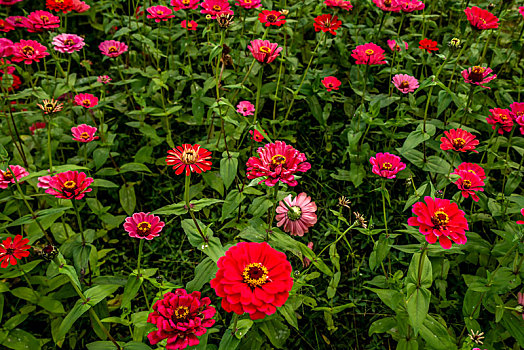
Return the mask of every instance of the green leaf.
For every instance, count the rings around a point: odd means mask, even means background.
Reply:
[[[381,235],[379,240],[375,241],[373,250],[369,258],[369,264],[372,271],[374,271],[382,262],[385,259],[391,248],[389,239],[385,235]]]
[[[103,179],[97,178],[96,180],[95,178],[91,186],[94,187],[113,188],[118,188],[118,185],[111,181]]]
[[[432,265],[429,259],[425,253],[423,258],[421,262],[421,253],[414,253],[408,271],[406,281],[407,283],[411,283],[425,288],[429,288],[432,283]],[[422,264],[422,268],[421,270],[419,264]]]
[[[94,150],[93,155],[93,159],[97,170],[103,165],[104,165],[107,160],[109,157],[109,152],[110,152],[109,148],[98,148]]]
[[[131,302],[135,297],[144,279],[140,278],[139,279],[136,275],[132,274],[131,274],[128,279],[126,284],[124,288],[124,292],[122,298],[121,307],[119,308],[123,309],[125,308],[130,309],[131,305]]]
[[[122,173],[129,172],[146,172],[151,173],[151,171],[145,164],[137,163],[126,163],[128,164],[124,164],[120,169],[121,174]]]
[[[456,343],[450,336],[445,326],[429,315],[427,315],[420,329],[420,334],[425,341],[429,349],[442,350],[453,350],[457,349]]]
[[[238,320],[236,327],[235,337],[239,339],[242,339],[247,333],[250,329],[254,323],[251,319],[240,319],[242,320]],[[229,328],[231,331],[233,327],[233,324],[231,324]]]
[[[260,329],[264,332],[269,339],[272,345],[279,349],[283,348],[290,334],[290,330],[284,323],[277,319],[270,319],[272,320],[267,320],[260,325]]]
[[[220,175],[222,178],[226,189],[228,189],[233,182],[235,178],[237,172],[238,164],[238,159],[232,156],[228,158],[226,153],[226,157],[221,159],[220,164]]]
[[[120,203],[125,212],[129,215],[132,215],[134,211],[136,204],[136,198],[135,191],[133,185],[129,185],[123,184],[119,191],[119,195]]]
[[[238,346],[240,343],[240,339],[239,339],[233,335],[231,330],[227,329],[224,333],[219,345],[219,350],[235,350]]]
[[[52,298],[48,296],[41,296],[37,303],[37,305],[41,306],[41,307],[50,312],[56,314],[64,314],[65,312],[64,308],[61,302]]]
[[[6,339],[1,344],[10,349],[19,350],[41,350],[40,341],[31,334],[23,330],[19,329],[12,329],[9,333]]]
[[[13,269],[4,273],[0,276],[1,279],[4,279],[18,277],[26,273],[26,274],[33,270],[34,268],[40,264],[43,260],[39,259],[40,260],[34,260],[26,264],[21,265],[21,269],[16,268],[15,269],[13,265]]]
[[[404,297],[399,291],[387,289],[380,289],[365,287],[368,289],[376,293],[381,300],[385,304],[389,307],[396,312],[399,310],[399,306],[403,305]]]
[[[15,296],[21,299],[26,300],[34,304],[36,304],[40,296],[37,292],[27,287],[20,287],[15,289],[11,290],[11,293]]]
[[[414,334],[417,335],[428,313],[431,296],[431,292],[427,289],[423,287],[419,288],[413,283],[407,283],[407,310],[409,318],[410,323],[413,328]]]
[[[88,311],[91,306],[89,304],[85,303],[81,300],[77,300],[76,304],[73,307],[70,311],[62,321],[55,336],[56,340],[59,341],[65,338],[65,336],[69,330],[73,325],[76,321],[79,318],[87,311]]]
[[[192,219],[186,219],[182,221],[182,227],[188,238],[188,239],[192,246],[203,252],[216,262],[219,258],[225,254],[225,251],[220,241],[217,237],[213,237],[213,231],[209,228],[204,225],[200,220],[196,220],[200,229],[202,233],[208,240],[208,242],[205,242],[200,233]]]
[[[219,220],[223,221],[229,217],[232,213],[234,213],[243,200],[243,195],[237,190],[235,189],[228,193],[228,194],[222,207],[221,219]]]
[[[385,333],[392,329],[397,327],[397,320],[393,317],[387,317],[380,319],[372,323],[369,329],[368,334],[370,336],[375,333]]]
[[[215,276],[218,269],[216,262],[211,259],[211,258],[207,257],[199,263],[195,269],[195,275],[194,279],[188,282],[185,289],[189,292],[201,290],[203,286],[211,280]]]

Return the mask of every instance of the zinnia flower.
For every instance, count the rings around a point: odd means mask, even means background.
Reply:
[[[7,237],[0,245],[0,267],[5,268],[11,265],[17,265],[17,261],[21,259],[30,255],[28,250],[32,247],[28,245],[29,239],[24,238],[20,235],[16,235],[13,241],[12,237]]]
[[[85,45],[84,39],[78,35],[72,34],[60,34],[56,36],[52,39],[52,44],[55,50],[64,53],[72,53],[81,50]]]
[[[252,135],[252,139],[257,142],[262,142],[264,139],[264,135],[257,130],[255,129],[249,131],[249,134]],[[263,130],[264,132],[266,131],[264,130]]]
[[[48,194],[54,195],[56,198],[81,200],[85,195],[85,193],[91,192],[93,188],[89,188],[94,179],[87,176],[84,172],[72,171],[67,171],[65,172],[59,173],[53,176],[49,180],[48,187],[45,192]]]
[[[465,244],[467,240],[465,231],[469,229],[468,224],[463,211],[459,209],[457,203],[451,203],[448,199],[432,198],[427,196],[423,198],[425,202],[418,202],[413,205],[412,212],[417,216],[408,218],[408,224],[411,226],[419,226],[419,232],[425,235],[426,241],[431,244],[436,243],[437,238],[443,249],[450,249],[452,245],[452,241],[457,244]]]
[[[271,187],[275,185],[280,181],[294,187],[298,184],[293,175],[298,172],[306,172],[311,168],[311,164],[305,161],[307,160],[305,155],[282,141],[275,141],[257,149],[258,157],[249,157],[247,164],[247,179],[254,179],[260,177],[265,177],[265,179],[260,180],[258,184],[263,183]]]
[[[172,14],[173,10],[165,6],[155,6],[147,8],[147,12],[149,13],[147,16],[148,19],[155,19],[155,22],[166,21],[171,18],[176,17]]]
[[[452,129],[448,131],[444,131],[445,136],[440,139],[441,143],[440,148],[445,151],[451,149],[462,152],[471,151],[478,153],[475,149],[479,142],[474,135],[469,132],[459,128],[460,129]]]
[[[518,9],[518,11],[524,18],[524,6],[520,6]]]
[[[373,165],[372,172],[377,175],[388,179],[392,179],[396,177],[396,174],[406,168],[406,163],[401,162],[401,158],[395,155],[386,152],[384,153],[377,153],[375,157],[371,157],[369,161]]]
[[[24,28],[26,27],[25,22],[27,21],[26,17],[22,16],[9,16],[4,20],[13,26],[17,28]]]
[[[104,84],[108,84],[113,80],[107,75],[102,75],[97,77],[97,82]]]
[[[124,43],[113,40],[109,40],[103,42],[99,44],[99,48],[102,54],[108,57],[114,58],[119,56],[124,53],[128,50],[128,46]]]
[[[244,116],[253,115],[255,110],[255,107],[251,102],[247,101],[242,101],[238,103],[236,111]]]
[[[437,42],[426,38],[427,39],[420,40],[419,43],[419,48],[425,50],[429,52],[433,51],[437,51],[440,49],[437,47],[438,43]]]
[[[73,11],[78,12],[76,13],[81,13],[85,12],[90,9],[90,6],[83,1],[79,0],[72,0],[73,6]]]
[[[42,122],[34,122],[29,128],[30,131],[32,135],[34,135],[35,131],[41,129],[45,129],[46,127],[46,123]]]
[[[248,47],[254,58],[261,63],[270,63],[274,61],[279,55],[279,54],[283,49],[282,47],[278,47],[278,44],[269,42],[268,40],[263,40],[258,39],[251,41]]]
[[[523,136],[524,134],[524,103],[520,102],[515,102],[510,105],[512,115],[515,120],[515,121],[520,127],[520,131]]]
[[[32,40],[25,40],[21,39],[19,43],[14,43],[12,48],[13,50],[12,54],[14,56],[11,58],[13,62],[22,62],[22,61],[26,64],[30,64],[34,62],[40,62],[40,59],[44,57],[49,55],[47,48],[36,41]]]
[[[63,13],[67,13],[73,10],[74,8],[73,1],[71,0],[46,0],[46,5],[47,9],[52,10],[58,12],[62,11]]]
[[[314,21],[314,27],[316,32],[320,31],[327,32],[331,33],[331,34],[336,36],[336,30],[340,27],[342,23],[338,18],[337,16],[333,16],[330,14],[322,14],[324,15],[317,16]]]
[[[506,109],[499,108],[489,109],[490,115],[485,119],[491,126],[494,131],[497,125],[499,125],[498,133],[502,135],[504,131],[509,132],[512,130],[514,124],[510,110]]]
[[[24,1],[22,0],[0,0],[0,5],[4,5],[9,6],[13,5],[21,1]]]
[[[262,6],[261,1],[259,0],[236,0],[235,6],[239,6],[245,9],[249,9],[258,8]]]
[[[78,141],[83,143],[87,143],[97,139],[99,138],[98,136],[94,136],[97,130],[97,128],[85,124],[81,124],[76,127],[72,127],[71,130],[73,138],[74,141]]]
[[[8,39],[4,38],[0,38],[0,57],[6,57],[12,55],[14,47],[14,45],[12,41]]]
[[[524,220],[519,220],[515,222],[518,224],[524,224]],[[522,208],[521,211],[521,215],[523,215],[524,217],[524,208]],[[523,301],[521,304],[524,305],[524,298]]]
[[[466,83],[475,84],[487,89],[491,89],[492,88],[482,85],[489,82],[497,77],[497,75],[487,76],[493,72],[491,68],[487,67],[474,66],[469,68],[462,71],[461,73]]]
[[[306,257],[303,257],[302,263],[304,268],[308,267],[311,264],[311,260]],[[313,242],[309,242],[307,246],[310,250],[313,250],[313,246],[314,246]]]
[[[38,180],[37,187],[45,189],[49,188],[50,186],[49,184],[54,174],[51,174],[50,170],[48,168],[48,173],[50,173],[50,175],[46,175],[41,177],[38,177]]]
[[[499,19],[491,13],[478,7],[474,6],[475,7],[469,7],[464,10],[468,20],[472,26],[479,30],[494,29],[498,28],[499,24]]]
[[[399,44],[397,44],[395,40],[387,40],[387,44],[391,50],[392,51],[401,51],[401,48]],[[407,50],[408,48],[408,43],[406,42],[404,42],[405,49]]]
[[[350,1],[340,0],[325,0],[324,3],[327,7],[333,7],[337,8],[337,7],[345,10],[348,11],[352,10],[353,7]]]
[[[188,144],[183,144],[182,146],[178,146],[172,150],[168,150],[168,154],[166,161],[167,165],[172,165],[176,175],[180,175],[185,171],[186,176],[189,176],[191,172],[195,172],[199,174],[206,171],[210,170],[212,164],[209,160],[211,157],[211,152],[206,149],[201,148],[199,144],[192,145]]]
[[[6,33],[15,29],[15,27],[10,23],[3,19],[0,19],[0,32],[4,32]]]
[[[284,226],[283,228],[285,232],[289,232],[293,236],[303,236],[308,230],[311,227],[317,222],[317,217],[316,213],[317,207],[315,203],[311,201],[311,197],[303,192],[293,199],[291,195],[288,195],[284,200],[279,202],[279,205],[276,209],[276,218],[278,227]]]
[[[197,29],[198,23],[192,20],[188,22],[185,20],[184,19],[181,23],[181,27],[184,28],[188,29],[186,30],[191,30],[196,31]]]
[[[479,165],[477,164],[464,162],[459,165],[459,166],[454,172],[454,174],[458,174],[458,172],[463,171],[471,172],[477,176],[483,181],[486,177],[484,169]]]
[[[27,17],[26,21],[24,22],[28,32],[43,32],[44,30],[48,30],[60,27],[60,18],[47,11],[42,11],[38,10],[40,11],[35,11],[30,13]]]
[[[24,167],[17,165],[9,165],[6,171],[0,170],[0,189],[8,189],[9,184],[15,184],[15,176],[18,183],[21,178],[29,175],[29,174]]]
[[[288,298],[293,285],[292,272],[291,266],[284,253],[278,252],[266,243],[240,242],[226,251],[225,256],[220,257],[217,263],[218,271],[215,278],[210,281],[211,286],[222,300],[221,305],[226,312],[234,312],[240,315],[247,312],[252,320],[261,319],[276,312],[276,308],[284,305]]]
[[[215,19],[217,15],[222,13],[232,15],[234,14],[230,7],[230,3],[226,0],[205,0],[199,5],[202,7],[201,14],[209,14],[211,19]]]
[[[403,93],[406,94],[410,92],[414,92],[419,86],[418,80],[414,77],[406,74],[398,74],[393,77],[392,81],[396,88]]]
[[[479,176],[472,172],[466,171],[462,171],[457,169],[452,173],[461,176],[458,180],[454,182],[462,193],[463,198],[467,198],[471,195],[472,199],[476,202],[478,202],[479,198],[476,193],[478,191],[484,191],[483,185],[485,185],[483,181]]]
[[[327,91],[338,90],[341,83],[337,78],[332,76],[327,76],[329,77],[325,77],[321,82],[327,90]]]
[[[178,349],[184,349],[189,346],[195,346],[199,344],[198,336],[204,335],[209,327],[213,326],[215,322],[213,318],[217,310],[210,305],[212,301],[207,297],[201,299],[201,292],[195,291],[189,294],[183,289],[176,289],[174,293],[170,292],[164,294],[163,299],[157,300],[153,306],[153,312],[148,315],[147,322],[157,325],[157,330],[149,333],[147,337],[152,345],[156,344],[162,340],[167,339],[167,343],[165,349],[169,350]]]
[[[158,237],[160,233],[165,225],[165,223],[161,221],[159,217],[149,213],[139,212],[140,213],[135,213],[131,216],[125,219],[124,228],[128,233],[130,237],[142,239],[151,240],[155,237]]]
[[[87,93],[82,93],[84,94],[79,94],[74,97],[74,101],[76,105],[85,107],[86,108],[90,108],[96,106],[98,103],[98,98],[91,94]]]
[[[382,10],[384,11],[393,12],[399,12],[401,8],[400,7],[400,6],[396,0],[373,0],[374,4]]]
[[[43,99],[42,104],[37,104],[38,107],[44,111],[44,114],[50,114],[55,113],[61,111],[63,107],[63,103],[60,103],[56,100],[52,99],[50,100],[44,100]]]
[[[352,57],[356,60],[356,64],[375,65],[382,64],[386,63],[384,54],[385,52],[381,47],[373,43],[366,43],[368,44],[358,45],[352,52]]]
[[[393,0],[400,8],[403,12],[411,12],[415,11],[422,10],[425,8],[425,4],[421,1],[417,0]]]
[[[173,6],[175,11],[178,11],[184,9],[193,9],[193,10],[197,9],[200,3],[200,0],[171,0],[170,5]]]
[[[260,12],[258,16],[260,23],[265,24],[266,28],[272,25],[276,26],[280,26],[286,23],[285,16],[281,12],[277,11],[262,10],[264,11]]]

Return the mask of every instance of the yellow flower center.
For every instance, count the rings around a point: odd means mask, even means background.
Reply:
[[[74,43],[75,42],[71,39],[66,39],[64,42],[65,45],[73,45]]]
[[[80,136],[80,138],[87,140],[90,136],[89,135],[87,132],[83,132]]]
[[[8,168],[4,174],[4,179],[9,180],[13,179],[13,175],[11,171]]]
[[[405,80],[404,81],[403,80],[399,86],[402,90],[403,89],[409,88],[409,82]]]
[[[185,306],[178,306],[174,311],[173,319],[178,320],[185,320],[189,314],[189,308]]]
[[[245,3],[249,4],[253,2],[250,0],[244,0],[244,4]]]
[[[452,140],[452,143],[454,147],[459,149],[463,147],[465,144],[466,143],[464,139],[460,138],[456,138]]]
[[[449,216],[441,209],[436,211],[431,219],[432,223],[436,226],[444,226],[448,224],[450,220],[449,221]]]
[[[87,99],[85,99],[80,103],[84,106],[87,107],[91,106],[91,101]]]
[[[367,49],[365,52],[366,55],[370,56],[374,54],[374,50],[370,49]]]
[[[22,48],[22,52],[26,55],[33,55],[34,53],[34,48],[30,46],[25,46]]]
[[[287,215],[288,219],[292,221],[296,221],[300,219],[302,215],[302,212],[300,207],[298,206],[293,206],[287,213]]]
[[[148,222],[144,221],[137,224],[137,228],[138,234],[142,236],[146,236],[148,235],[151,228],[151,224]]]
[[[276,22],[277,18],[275,15],[271,14],[266,17],[267,21],[272,22]]]
[[[49,17],[47,16],[42,16],[40,17],[41,19],[44,23],[49,21]]]
[[[474,66],[472,69],[470,75],[469,73],[469,77],[472,81],[477,82],[481,82],[484,77],[483,75],[486,69],[483,67],[478,66]]]
[[[473,173],[475,175],[477,175],[475,171],[470,169],[469,171],[468,169],[468,172]]]
[[[108,52],[110,53],[114,53],[118,52],[118,50],[116,46],[112,46],[108,48]]]
[[[181,2],[185,5],[189,5],[190,4],[190,0],[184,0]]]
[[[76,187],[76,182],[71,180],[64,182],[63,187],[66,189],[72,189]]]
[[[469,189],[470,188],[472,184],[470,180],[464,180],[463,183],[463,187],[467,189]]]
[[[382,165],[382,169],[387,170],[393,169],[392,168],[392,164],[388,162],[384,162]]]
[[[164,12],[162,10],[158,10],[157,13],[157,15],[163,15]]]
[[[271,163],[275,165],[280,165],[285,164],[286,160],[286,157],[280,154],[276,154],[278,155],[274,155],[271,159]]]
[[[265,46],[261,46],[259,49],[260,52],[268,54],[271,53],[271,49],[269,47]]]
[[[248,284],[250,288],[254,288],[258,286],[261,286],[267,282],[268,278],[268,270],[265,266],[260,263],[251,263],[246,266],[243,271],[242,274],[244,282]]]
[[[214,5],[213,8],[213,10],[217,11],[221,11],[221,6],[217,5]]]

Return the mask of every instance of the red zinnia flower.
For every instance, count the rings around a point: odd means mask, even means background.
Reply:
[[[448,131],[444,131],[445,136],[440,139],[441,143],[440,147],[443,151],[452,149],[461,152],[472,151],[478,153],[475,149],[479,142],[474,135],[464,130],[459,128],[460,129],[452,129]]]
[[[466,171],[462,171],[457,169],[452,173],[461,176],[458,180],[454,182],[462,193],[463,198],[468,198],[470,194],[472,198],[475,202],[479,202],[479,198],[476,193],[478,191],[484,191],[483,186],[485,185],[483,181],[479,176],[472,172]]]
[[[466,83],[475,84],[487,89],[491,89],[492,88],[482,85],[489,82],[497,77],[497,75],[487,76],[493,72],[491,68],[487,67],[474,66],[469,68],[462,71],[461,73]]]
[[[462,162],[459,166],[455,171],[454,174],[458,174],[459,171],[465,171],[470,172],[474,174],[480,178],[483,181],[486,177],[484,169],[479,165],[478,164]]]
[[[46,123],[42,122],[34,122],[29,128],[30,131],[33,136],[35,132],[38,129],[45,129],[46,127]]]
[[[20,40],[20,42],[13,44],[12,61],[15,62],[22,62],[22,61],[26,64],[30,64],[34,61],[39,63],[40,59],[48,55],[47,48],[36,41],[32,40]]]
[[[336,32],[335,31],[341,26],[342,22],[342,21],[338,20],[338,16],[333,16],[330,14],[322,14],[324,15],[317,16],[314,21],[315,21],[314,26],[316,32],[317,32],[321,30],[324,32],[328,32],[336,36]]]
[[[262,5],[260,0],[236,0],[235,5],[247,9],[251,9],[261,7]]]
[[[327,76],[329,77],[326,77],[321,81],[324,86],[327,90],[327,91],[338,90],[341,83],[337,78],[332,76]]]
[[[515,102],[510,105],[512,115],[515,120],[515,121],[520,127],[520,131],[523,136],[524,134],[524,103],[520,102]]]
[[[385,52],[381,47],[373,43],[368,43],[361,45],[357,46],[352,52],[352,57],[356,59],[356,64],[375,65],[382,64],[386,63],[384,54]]]
[[[305,161],[307,160],[305,155],[282,141],[275,141],[257,149],[258,157],[249,157],[247,164],[247,179],[254,179],[260,177],[265,177],[265,179],[260,180],[258,184],[263,183],[271,187],[275,185],[280,181],[295,187],[298,183],[293,176],[297,172],[306,172],[311,168],[311,164]]]
[[[2,19],[0,19],[0,32],[8,32],[14,30],[15,28],[12,24]]]
[[[68,199],[74,199],[79,200],[83,198],[87,192],[91,192],[93,188],[88,188],[93,181],[93,178],[87,177],[86,173],[75,171],[66,171],[68,172],[59,173],[55,175],[49,180],[48,187],[45,192],[49,194],[53,195],[57,198]]]
[[[498,133],[502,135],[504,131],[509,132],[512,130],[514,124],[510,110],[506,109],[499,108],[495,108],[489,110],[491,114],[485,120],[491,125],[493,130],[495,130],[497,123],[499,126]]]
[[[181,27],[184,28],[188,29],[186,30],[191,30],[196,31],[197,29],[198,24],[197,22],[192,20],[188,22],[185,20],[184,19],[181,23]]]
[[[183,289],[176,289],[174,293],[170,292],[164,294],[163,299],[157,300],[153,306],[153,312],[149,314],[147,322],[156,325],[158,329],[148,334],[148,338],[151,344],[155,344],[167,338],[167,344],[165,348],[169,350],[178,349],[184,349],[189,346],[194,346],[200,344],[197,336],[201,336],[207,332],[207,328],[211,327],[215,322],[213,318],[216,312],[215,308],[209,305],[212,303],[208,297],[201,298],[201,292],[195,291],[189,294]]]
[[[217,261],[218,271],[215,278],[210,281],[211,287],[215,289],[216,294],[222,298],[222,306],[226,312],[234,312],[240,315],[247,312],[252,320],[261,319],[276,312],[276,308],[284,305],[288,298],[293,285],[293,280],[291,276],[291,266],[284,253],[278,252],[266,243],[241,242],[227,250],[224,256]]]
[[[47,9],[52,10],[58,12],[63,11],[61,12],[66,13],[72,11],[75,7],[72,0],[46,0],[46,5]]]
[[[467,18],[471,25],[477,29],[481,30],[490,29],[494,29],[498,28],[499,24],[499,19],[491,13],[478,7],[474,6],[475,7],[467,8],[463,11],[466,13]]]
[[[155,237],[157,237],[164,227],[165,223],[161,221],[159,217],[149,213],[139,212],[140,213],[135,213],[131,216],[125,219],[124,228],[128,233],[130,237],[142,239],[151,240]]]
[[[377,175],[388,179],[392,179],[396,177],[396,174],[406,168],[406,163],[401,162],[401,158],[395,155],[386,152],[384,153],[377,153],[375,157],[371,157],[369,161],[373,165],[372,172]]]
[[[286,23],[285,16],[285,15],[278,11],[274,11],[264,10],[258,15],[260,23],[265,24],[266,27],[269,27],[271,25],[280,26]]]
[[[206,149],[201,148],[199,144],[192,145],[188,144],[183,144],[182,146],[178,146],[172,150],[168,150],[168,154],[166,161],[167,165],[172,165],[176,175],[179,175],[183,173],[185,168],[186,176],[189,176],[191,172],[201,173],[211,169],[211,161],[207,160],[211,158],[211,152]]]
[[[0,245],[0,267],[5,268],[11,265],[17,265],[17,260],[21,259],[30,255],[29,251],[28,251],[31,247],[28,245],[29,239],[25,238],[23,239],[21,235],[16,235],[14,240],[10,237],[6,238]]]
[[[217,14],[227,14],[232,15],[234,14],[230,7],[229,0],[205,0],[199,5],[202,7],[201,14],[211,15],[211,19],[216,19]]]
[[[249,134],[252,135],[252,139],[257,142],[262,142],[264,139],[264,135],[257,130],[255,129],[249,131]],[[263,130],[264,132],[266,131],[264,130]]]
[[[283,226],[284,231],[289,233],[293,236],[303,236],[308,230],[311,227],[317,222],[317,217],[316,213],[317,207],[315,203],[311,201],[311,197],[303,192],[296,197],[292,199],[292,195],[288,195],[284,200],[279,202],[279,205],[276,209],[276,214],[277,226],[279,227]]]
[[[518,224],[524,224],[524,220],[519,220],[515,222]],[[521,213],[524,217],[524,208],[521,209]],[[524,302],[523,303],[524,305]]]
[[[438,51],[439,49],[437,46],[438,43],[437,42],[426,38],[427,39],[424,39],[419,42],[419,48],[425,50],[426,50],[429,52],[434,51]]]
[[[418,202],[413,205],[412,212],[417,216],[408,218],[408,224],[411,226],[418,226],[420,233],[424,234],[427,242],[431,244],[436,243],[437,238],[443,249],[450,249],[452,245],[452,241],[457,244],[465,244],[467,240],[465,231],[469,229],[468,224],[463,211],[459,209],[457,203],[451,203],[448,199],[432,198],[427,196],[423,198],[425,202]]]
[[[11,165],[5,170],[7,171],[0,170],[0,188],[2,189],[6,189],[11,183],[15,184],[15,179],[14,179],[16,176],[16,181],[20,182],[20,179],[24,177],[29,175],[29,174],[26,169],[21,166],[17,165]]]

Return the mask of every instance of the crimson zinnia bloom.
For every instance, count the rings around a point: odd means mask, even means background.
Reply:
[[[461,73],[466,83],[475,84],[487,89],[491,89],[490,87],[482,85],[489,82],[498,76],[495,74],[491,76],[488,75],[493,72],[491,68],[487,67],[474,66],[469,68],[462,71]]]
[[[29,175],[29,174],[26,169],[21,166],[17,165],[11,165],[5,170],[7,171],[0,170],[0,188],[2,189],[6,189],[11,183],[15,184],[15,179],[14,179],[16,176],[16,181],[18,181],[22,178]]]
[[[253,140],[257,142],[262,142],[264,139],[264,135],[257,130],[255,128],[254,130],[250,130],[249,133],[252,137]],[[263,130],[264,132],[266,131],[264,130]]]
[[[327,76],[329,77],[326,77],[321,81],[324,86],[327,90],[327,91],[338,90],[341,83],[337,78],[332,76]]]
[[[99,138],[98,136],[94,136],[97,130],[97,128],[84,124],[82,124],[75,127],[72,127],[71,130],[73,138],[74,141],[78,141],[83,143],[87,143],[97,139]]]
[[[201,0],[171,0],[170,4],[173,6],[175,11],[178,11],[184,9],[193,9],[193,10],[198,8],[200,1]]]
[[[47,11],[34,11],[28,15],[25,22],[25,26],[29,32],[43,32],[44,30],[48,30],[60,27],[60,18]]]
[[[24,238],[20,235],[16,235],[14,240],[10,237],[6,238],[0,245],[0,267],[5,268],[11,265],[17,265],[17,260],[19,260],[30,255],[29,251],[28,251],[31,247],[27,244],[30,239]]]
[[[102,54],[108,57],[112,58],[117,57],[124,53],[128,50],[128,46],[124,43],[117,41],[113,40],[109,40],[103,42],[99,44],[99,48]]]
[[[333,16],[330,14],[322,14],[324,15],[317,16],[314,21],[314,27],[316,32],[320,31],[327,32],[331,33],[331,34],[336,36],[336,32],[335,31],[340,27],[342,23],[338,18],[337,16]]]
[[[58,12],[62,11],[63,13],[67,13],[73,10],[75,6],[74,5],[72,0],[46,0],[46,5],[47,9],[52,10]]]
[[[512,130],[514,124],[510,110],[506,109],[499,108],[489,109],[490,115],[485,120],[491,125],[493,130],[495,130],[496,126],[499,125],[498,133],[502,135],[504,131],[509,132]]]
[[[491,29],[497,29],[499,25],[498,21],[500,20],[497,17],[488,11],[475,6],[470,8],[466,8],[464,11],[470,24],[477,29],[482,30]]]
[[[76,105],[81,106],[86,108],[90,108],[96,106],[98,103],[98,98],[91,94],[87,93],[82,93],[84,94],[79,94],[74,97],[74,101]]]
[[[453,172],[458,174],[459,171],[465,171],[470,172],[476,175],[483,181],[486,177],[484,169],[479,165],[477,164],[464,162],[459,165],[459,167]]]
[[[288,298],[293,285],[293,280],[291,276],[291,266],[284,253],[278,252],[266,243],[241,242],[227,250],[225,254],[217,261],[218,271],[215,278],[210,281],[211,286],[222,300],[221,305],[226,312],[234,312],[240,315],[247,312],[252,320],[261,319],[276,312],[276,308],[284,305]]]
[[[289,233],[293,236],[303,236],[308,230],[311,227],[317,222],[317,217],[316,213],[317,207],[315,203],[311,201],[311,197],[303,192],[296,197],[292,199],[292,195],[288,195],[284,200],[279,202],[279,205],[276,209],[276,214],[277,226],[279,227],[283,226],[284,231]]]
[[[142,239],[151,240],[159,235],[165,225],[165,223],[161,221],[159,217],[149,213],[139,212],[140,213],[135,213],[131,216],[125,219],[124,228],[128,233],[130,237]]]
[[[510,105],[512,115],[515,120],[515,121],[520,127],[520,131],[523,136],[524,134],[524,103],[520,102],[515,102]]]
[[[422,40],[419,43],[419,48],[425,50],[426,50],[429,52],[433,51],[437,51],[440,49],[437,47],[438,43],[437,42],[427,38]]]
[[[286,23],[285,16],[280,12],[279,11],[275,11],[263,10],[258,16],[260,23],[265,24],[266,28],[267,27],[271,26],[269,25],[280,26]]]
[[[350,1],[340,0],[325,0],[324,3],[327,7],[330,7],[341,8],[347,11],[353,10],[352,9],[353,7]]]
[[[46,123],[42,122],[34,122],[29,128],[30,131],[33,136],[35,132],[35,131],[39,129],[45,129],[46,127]]]
[[[385,52],[381,47],[373,43],[368,43],[361,45],[357,46],[352,52],[352,57],[355,58],[357,64],[373,65],[384,64],[386,63],[384,54]]]
[[[228,0],[204,0],[200,5],[202,8],[201,13],[210,15],[210,19],[216,19],[217,14],[225,14],[234,15],[233,11],[230,9],[230,5]]]
[[[14,26],[10,23],[5,20],[1,19],[0,20],[0,32],[6,32],[6,33],[15,29],[15,26]]]
[[[247,166],[247,179],[254,179],[260,177],[265,177],[265,179],[260,180],[258,184],[263,183],[271,187],[275,185],[280,181],[291,186],[296,186],[298,183],[293,176],[297,172],[306,172],[311,168],[311,164],[305,161],[307,160],[305,155],[282,141],[275,141],[257,149],[258,157],[252,157],[248,159]]]
[[[457,203],[451,203],[448,199],[432,198],[427,196],[423,198],[425,202],[418,202],[413,205],[412,212],[417,216],[408,218],[408,224],[411,226],[419,226],[419,232],[425,235],[425,238],[428,243],[433,244],[438,240],[443,249],[450,249],[453,242],[457,244],[464,244],[468,241],[464,232],[469,229],[468,224],[463,211],[459,209]]]
[[[154,6],[147,9],[148,14],[147,17],[149,19],[153,19],[158,23],[161,21],[168,21],[168,19],[175,17],[172,13],[173,11],[169,8],[165,6]]]
[[[400,7],[400,6],[396,0],[373,0],[374,4],[382,10],[384,11],[393,12],[399,12],[401,8]]]
[[[197,22],[192,20],[188,22],[189,21],[183,20],[181,23],[181,27],[184,28],[188,29],[186,30],[191,30],[196,31],[197,29],[198,24]]]
[[[462,152],[471,151],[478,153],[475,148],[479,143],[479,141],[475,139],[477,137],[466,130],[460,129],[452,129],[448,131],[444,131],[445,136],[440,139],[441,143],[440,148],[445,151],[451,149]]]
[[[201,173],[211,169],[211,161],[208,160],[211,158],[211,152],[206,149],[201,148],[199,144],[192,145],[190,144],[183,144],[182,146],[178,146],[172,150],[168,150],[168,154],[166,161],[167,165],[172,165],[176,175],[180,175],[185,171],[185,175],[189,176],[191,172]]]
[[[87,176],[84,172],[72,171],[66,171],[68,172],[58,173],[49,179],[48,187],[45,192],[48,194],[54,195],[56,198],[81,200],[85,195],[85,193],[91,192],[93,188],[89,188],[94,179]]]
[[[251,41],[248,47],[254,58],[261,63],[270,63],[274,61],[279,55],[279,54],[283,49],[282,47],[278,47],[278,44],[269,42],[268,40],[263,40],[258,39]]]
[[[388,179],[392,179],[396,177],[396,174],[406,168],[406,163],[401,162],[401,158],[395,155],[386,152],[384,153],[377,153],[375,157],[371,157],[369,161],[373,165],[372,172],[377,175]]]
[[[485,185],[482,179],[477,175],[472,172],[466,171],[462,171],[457,169],[452,173],[461,176],[458,180],[454,182],[462,193],[463,198],[467,198],[471,195],[472,199],[476,202],[478,202],[479,198],[476,193],[478,191],[484,191],[483,185]]]
[[[36,41],[32,40],[25,40],[21,39],[19,43],[14,43],[12,47],[13,51],[12,53],[13,57],[11,58],[13,62],[22,62],[22,61],[26,64],[30,64],[34,62],[40,62],[40,59],[48,55],[47,48]]]
[[[213,318],[216,312],[215,308],[209,305],[212,303],[208,297],[201,298],[201,292],[195,291],[189,294],[183,289],[176,289],[174,293],[170,292],[164,294],[163,299],[157,300],[153,306],[153,312],[149,314],[147,322],[156,325],[158,329],[148,334],[148,338],[151,344],[155,344],[167,338],[167,343],[166,350],[181,349],[199,344],[198,336],[205,334],[208,328],[214,325],[215,321]]]

